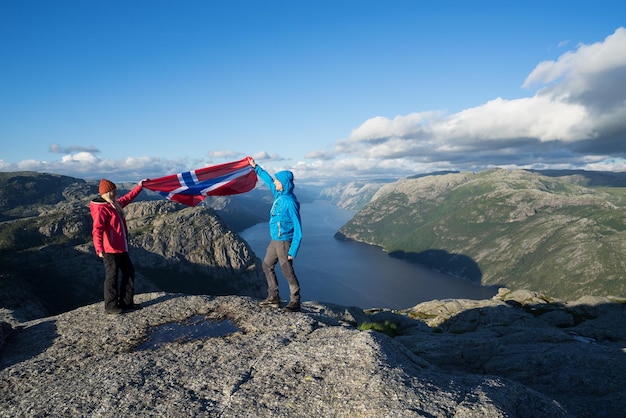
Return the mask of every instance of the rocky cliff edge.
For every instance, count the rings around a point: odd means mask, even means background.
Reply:
[[[101,302],[55,316],[11,326],[3,323],[0,353],[0,416],[161,416],[262,417],[266,416],[367,417],[500,417],[619,416],[626,408],[626,316],[622,301],[596,298],[563,304],[529,292],[509,292],[503,289],[491,301],[451,300],[426,302],[404,312],[383,311],[365,312],[357,308],[305,301],[301,314],[257,307],[258,299],[242,296],[208,296],[154,293],[136,295],[144,308],[117,316],[104,315]],[[376,323],[383,332],[366,330]]]

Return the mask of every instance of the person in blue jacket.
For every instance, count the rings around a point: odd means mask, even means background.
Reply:
[[[270,212],[269,228],[271,240],[266,251],[262,266],[268,285],[268,297],[259,303],[260,306],[279,308],[280,304],[278,285],[275,269],[276,264],[279,263],[283,274],[289,284],[290,294],[290,300],[283,310],[290,312],[296,312],[300,310],[300,285],[293,268],[293,261],[298,252],[302,237],[302,230],[300,212],[300,204],[293,192],[294,187],[292,171],[282,171],[275,173],[275,180],[261,167],[255,163],[254,158],[248,157],[248,161],[257,174],[272,191],[274,199]]]

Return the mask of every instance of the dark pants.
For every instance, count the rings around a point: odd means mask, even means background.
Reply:
[[[277,278],[275,272],[276,263],[280,263],[281,270],[289,285],[290,293],[290,301],[300,303],[300,286],[292,265],[292,260],[288,260],[288,253],[291,243],[287,241],[283,241],[271,240],[268,246],[262,266],[268,285],[268,296],[272,297],[279,295]]]
[[[116,307],[126,305],[131,306],[134,302],[134,267],[127,252],[123,253],[105,253],[103,259],[105,270],[104,293],[104,299],[105,309],[111,309]],[[118,271],[121,271],[121,278],[118,291]]]

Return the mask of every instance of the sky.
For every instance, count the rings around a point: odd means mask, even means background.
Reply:
[[[143,0],[0,0],[0,171],[34,171],[63,174],[90,180],[104,177],[114,181],[132,181],[163,176],[251,156],[269,171],[292,170],[298,182],[388,179],[445,170],[479,171],[495,167],[626,171],[626,8],[621,1],[542,1],[295,0],[283,1]]]

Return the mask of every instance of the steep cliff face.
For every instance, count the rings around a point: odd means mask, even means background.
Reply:
[[[259,261],[247,243],[227,227],[214,211],[204,206],[189,208],[167,201],[133,203],[128,206],[127,219],[131,233],[130,240],[136,262],[136,269],[156,283],[161,289],[171,291],[182,291],[186,293],[223,295],[232,293],[251,296],[260,296],[264,294],[265,281],[261,278]]]
[[[269,213],[273,200],[271,192],[266,188],[260,187],[244,194],[229,196],[212,196],[208,197],[204,200],[203,205],[214,210],[230,229],[238,233],[256,224],[269,221]]]
[[[0,224],[0,305],[3,309],[3,316],[11,320],[26,320],[58,313],[101,300],[104,269],[101,261],[94,253],[91,235],[92,222],[88,206],[89,202],[97,193],[97,184],[91,184],[79,179],[35,173],[4,173],[0,181],[4,195],[0,213],[4,220]],[[143,202],[138,199],[125,208],[130,231],[130,254],[136,269],[136,291],[141,292],[161,290],[195,294],[236,294],[260,297],[264,295],[265,282],[256,256],[242,239],[228,228],[214,211],[203,206],[188,208],[162,199]],[[24,200],[14,199],[21,189],[29,189]]]
[[[484,285],[502,285],[515,289],[532,289],[563,298],[576,298],[587,294],[606,295],[626,295],[626,260],[623,256],[626,252],[626,189],[614,187],[584,187],[568,178],[549,177],[525,171],[492,170],[476,174],[463,173],[402,180],[383,186],[363,209],[339,231],[338,237],[352,239],[381,246],[392,255],[419,263],[429,268],[460,276]]]
[[[384,183],[378,182],[365,183],[353,182],[347,183],[339,183],[332,186],[326,187],[321,191],[320,196],[328,199],[338,206],[350,210],[359,210],[367,204]]]

